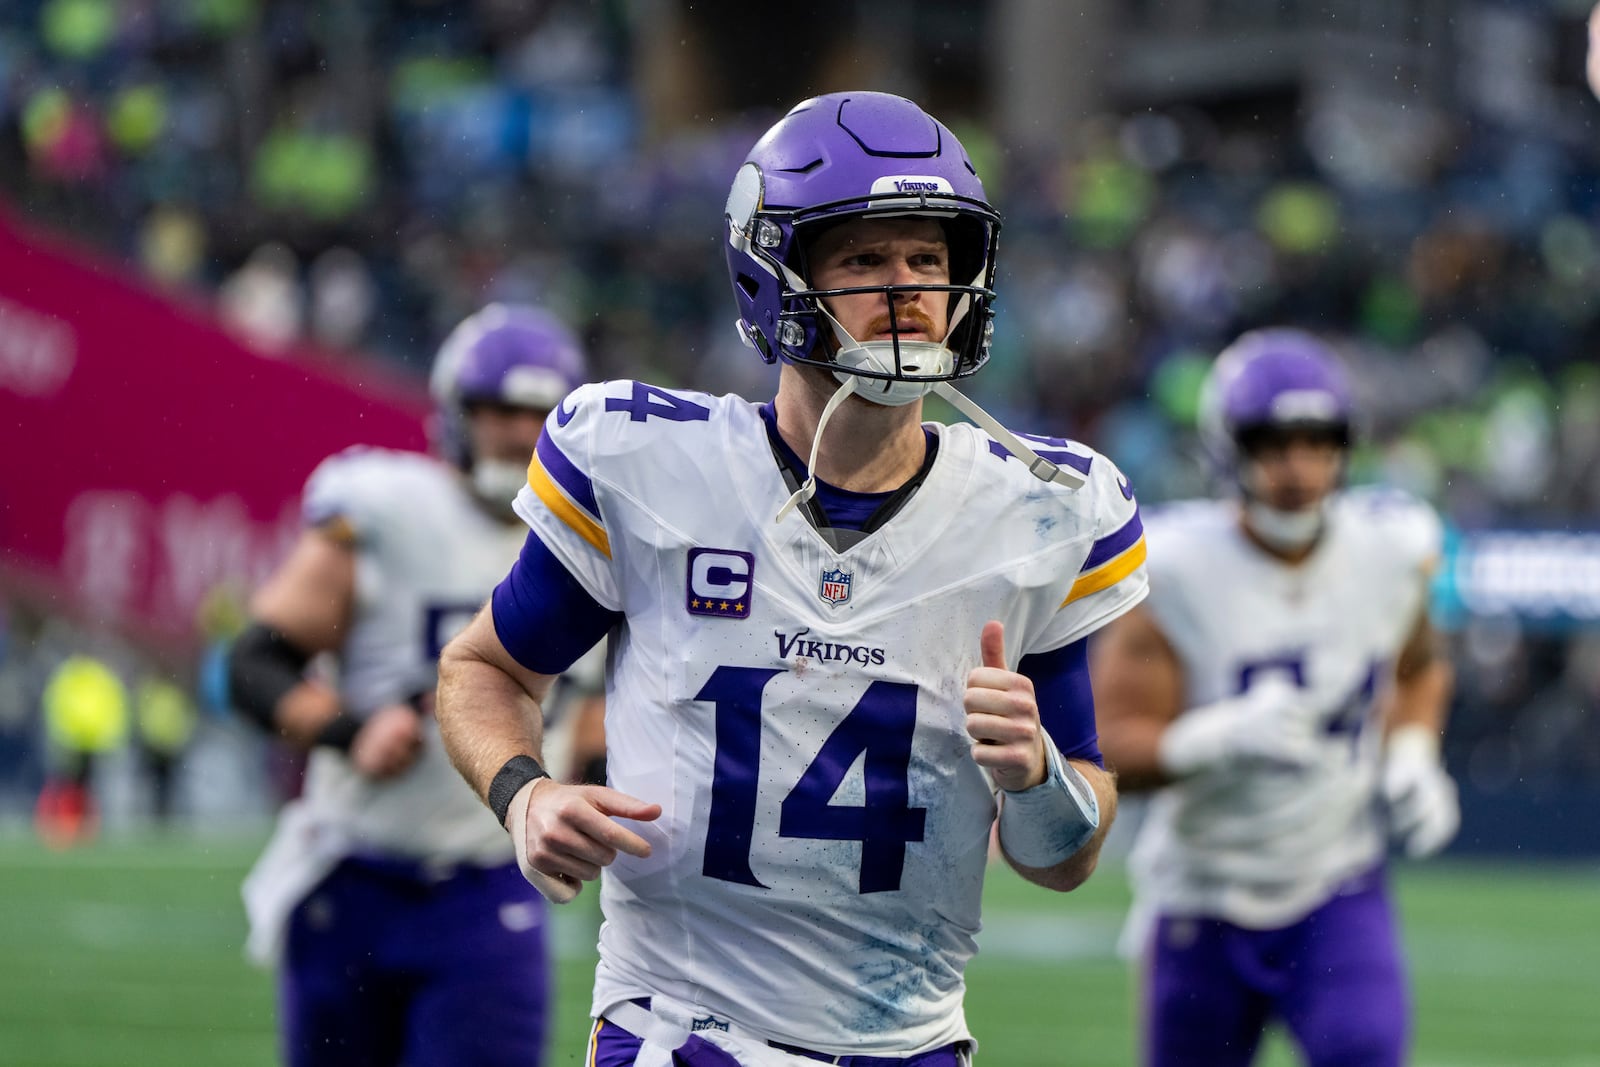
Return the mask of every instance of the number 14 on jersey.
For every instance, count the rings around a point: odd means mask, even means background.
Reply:
[[[780,806],[779,837],[862,842],[859,893],[898,891],[903,873],[907,843],[923,841],[927,809],[909,806],[909,770],[916,720],[918,689],[914,684],[874,680],[822,746]],[[725,881],[766,888],[750,866],[759,785],[763,691],[781,669],[721,666],[715,670],[694,699],[714,704],[716,748],[703,874]],[[833,799],[849,770],[864,755],[865,803],[858,806],[834,804]]]

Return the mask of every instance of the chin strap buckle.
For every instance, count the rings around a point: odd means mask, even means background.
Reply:
[[[1088,477],[1072,469],[1062,467],[1042,457],[996,420],[977,404],[947,382],[937,382],[932,389],[985,430],[1014,456],[1027,465],[1028,472],[1042,481],[1057,484],[1070,489],[1082,488]]]

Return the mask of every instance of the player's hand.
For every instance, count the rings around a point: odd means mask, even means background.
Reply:
[[[653,821],[663,813],[660,805],[642,801],[603,785],[564,785],[546,777],[527,782],[512,799],[507,815],[507,828],[513,840],[518,864],[525,878],[553,903],[565,903],[576,897],[583,882],[598,878],[602,868],[612,863],[620,852],[642,858],[651,855],[650,843],[615,820]]]
[[[1323,760],[1326,749],[1323,718],[1304,690],[1276,677],[1268,676],[1240,696],[1185,711],[1166,728],[1159,745],[1159,757],[1165,771],[1175,777],[1245,766],[1272,766],[1288,769],[1309,767]]]
[[[379,708],[363,724],[351,743],[348,757],[356,770],[370,778],[385,779],[397,776],[410,768],[421,753],[423,742],[423,730],[418,711],[409,705],[395,704]]]
[[[1003,649],[1004,627],[998,620],[985,623],[980,639],[982,665],[970,672],[964,697],[967,731],[974,740],[973,755],[978,764],[989,771],[997,787],[1015,792],[1043,783],[1048,771],[1041,723],[1033,684],[1029,678],[1007,669]]]
[[[1453,839],[1459,827],[1460,815],[1456,785],[1439,762],[1435,737],[1424,726],[1408,726],[1397,729],[1388,740],[1380,782],[1381,794],[1387,806],[1390,836],[1409,857],[1418,858],[1434,855]]]

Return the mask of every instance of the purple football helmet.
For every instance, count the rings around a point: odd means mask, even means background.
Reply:
[[[473,460],[465,421],[471,405],[483,403],[551,412],[564,396],[587,379],[586,357],[578,339],[563,323],[549,313],[534,307],[491,304],[462,321],[443,342],[434,364],[429,385],[439,416],[438,446],[447,460],[470,470]]]
[[[968,377],[987,361],[992,330],[996,239],[1001,224],[963,147],[950,130],[909,100],[883,92],[849,92],[818,96],[798,104],[754,145],[735,178],[727,202],[727,257],[739,314],[739,333],[769,364],[781,359],[875,380],[879,393],[894,389],[896,382],[929,383]],[[950,250],[950,286],[889,286],[822,291],[812,288],[805,252],[811,236],[847,218],[919,215],[942,223]],[[836,362],[818,341],[833,330],[819,308],[819,297],[861,292],[930,291],[950,293],[950,332],[933,356],[896,341],[889,359],[852,364]]]
[[[1220,469],[1237,475],[1239,460],[1249,441],[1265,432],[1299,429],[1329,432],[1346,448],[1350,445],[1353,417],[1351,391],[1342,366],[1330,347],[1313,335],[1297,329],[1281,328],[1254,331],[1243,334],[1219,355],[1202,389],[1199,423],[1202,440]]]

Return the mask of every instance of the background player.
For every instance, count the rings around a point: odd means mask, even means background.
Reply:
[[[1430,508],[1400,493],[1368,489],[1341,491],[1353,423],[1349,389],[1335,356],[1313,336],[1287,329],[1246,333],[1217,359],[1202,398],[1202,434],[1239,489],[1229,499],[1174,505],[1150,518],[1149,602],[1110,628],[1097,647],[1094,668],[1104,751],[1123,789],[1159,789],[1130,861],[1136,896],[1134,927],[1145,941],[1146,1063],[1221,1066],[1249,1063],[1267,1019],[1281,1018],[1312,1064],[1399,1064],[1405,1057],[1408,1011],[1392,911],[1384,885],[1385,829],[1412,857],[1434,853],[1452,838],[1458,821],[1454,786],[1438,762],[1438,745],[1451,687],[1452,669],[1437,653],[1427,614],[1427,577],[1440,548],[1440,526]]]
[[[439,743],[431,711],[438,650],[481,604],[523,541],[510,506],[548,410],[586,375],[580,344],[558,320],[538,309],[492,305],[462,322],[441,347],[432,378],[443,461],[418,454],[359,448],[329,458],[312,474],[305,495],[306,529],[291,556],[253,598],[252,624],[233,646],[230,669],[235,704],[277,735],[311,750],[303,797],[284,808],[277,834],[245,884],[253,955],[268,960],[284,949],[280,1011],[285,1058],[292,1064],[535,1064],[541,1057],[545,1009],[543,902],[520,877],[506,836],[454,773]],[[324,651],[337,658],[336,682],[306,667]]]
[[[1144,595],[1143,542],[1133,497],[1110,462],[1075,443],[1035,440],[1044,457],[1002,430],[921,424],[922,395],[971,374],[988,358],[997,218],[956,137],[910,101],[878,93],[837,93],[800,103],[753,147],[728,197],[726,241],[743,336],[770,362],[782,361],[776,402],[764,405],[622,381],[579,389],[548,424],[517,508],[533,529],[515,570],[441,660],[440,719],[452,758],[507,823],[529,876],[560,900],[606,869],[590,1063],[808,1063],[820,1058],[920,1055],[920,1065],[954,1065],[967,1055],[962,972],[973,951],[990,828],[998,807],[1001,845],[1025,878],[1064,891],[1091,872],[1115,799],[1110,778],[1100,769],[1082,638]],[[606,686],[610,788],[563,786],[541,779],[538,705],[551,680],[589,641],[615,628]]]

